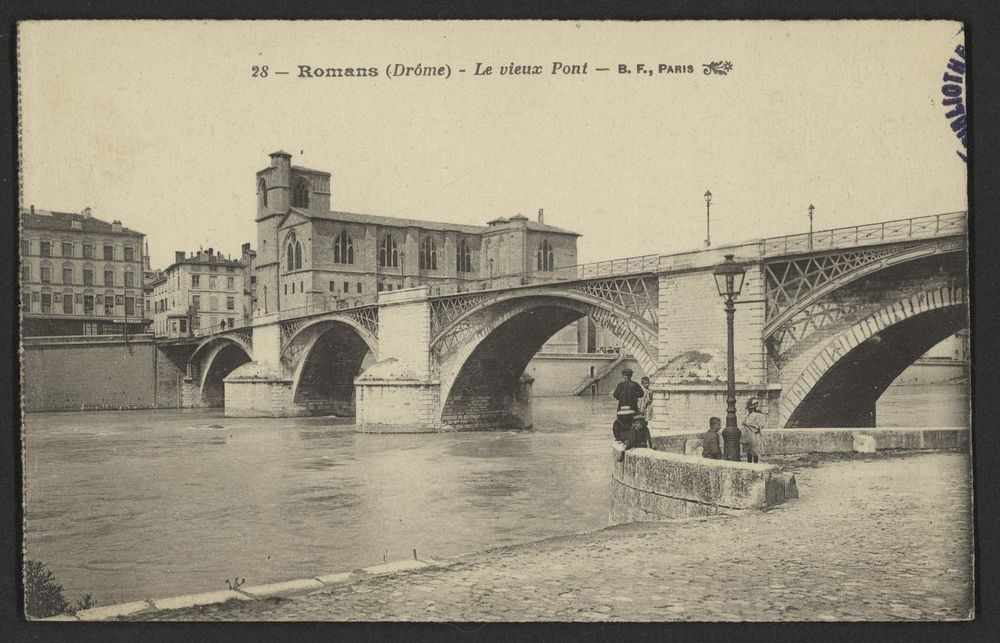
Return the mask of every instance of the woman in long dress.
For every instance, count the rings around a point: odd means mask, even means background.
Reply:
[[[765,415],[759,412],[759,404],[756,399],[752,398],[747,401],[746,408],[748,413],[743,423],[741,436],[740,440],[747,458],[747,463],[758,463],[762,444],[762,438],[761,433],[765,425],[766,419]]]

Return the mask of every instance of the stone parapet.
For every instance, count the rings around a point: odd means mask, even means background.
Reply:
[[[612,477],[613,482],[611,524],[763,511],[798,495],[794,476],[783,472],[775,465],[712,460],[649,449],[633,449],[621,454],[622,446],[615,444],[615,460]]]
[[[763,434],[763,454],[786,455],[809,453],[847,453],[864,451],[864,440],[857,440],[856,437],[871,436],[874,440],[875,451],[894,450],[968,449],[970,430],[964,427],[926,429],[914,428],[819,429],[787,429],[765,430]]]
[[[910,428],[765,429],[762,433],[762,455],[795,455],[811,453],[845,453],[870,452],[865,445],[867,440],[857,438],[872,437],[875,451],[894,450],[918,450],[969,449],[971,430],[965,427],[921,428]],[[653,445],[657,451],[700,455],[700,450],[688,448],[700,439],[701,432],[684,431],[653,435]]]

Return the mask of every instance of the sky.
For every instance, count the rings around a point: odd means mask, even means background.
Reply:
[[[63,22],[21,23],[19,36],[22,207],[77,212],[88,206],[99,219],[116,220],[147,235],[153,266],[168,266],[176,251],[212,247],[236,255],[245,241],[255,242],[255,174],[279,148],[293,154],[293,164],[332,172],[332,209],[470,224],[545,209],[546,223],[580,232],[580,262],[702,248],[706,235],[704,192],[712,190],[711,238],[714,245],[808,231],[808,204],[815,205],[815,230],[966,210],[966,168],[940,102],[942,75],[963,35],[952,22],[476,22]],[[298,78],[298,66],[379,68],[376,78]],[[386,77],[386,65],[451,66],[451,77]],[[693,73],[635,74],[635,64],[693,65]],[[499,65],[541,65],[541,75],[499,76]],[[588,65],[588,74],[550,74],[553,63]],[[704,63],[730,61],[730,73],[704,75]],[[495,67],[492,76],[473,76],[476,62]],[[269,67],[268,78],[252,77],[252,66]],[[630,66],[634,73],[618,74],[619,64]]]

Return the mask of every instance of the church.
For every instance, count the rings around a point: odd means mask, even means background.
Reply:
[[[335,308],[342,301],[349,305],[379,292],[455,281],[481,284],[485,280],[524,277],[576,265],[578,233],[545,224],[542,209],[536,221],[519,214],[508,218],[495,218],[483,226],[446,223],[378,215],[343,212],[331,209],[332,187],[330,172],[292,165],[292,155],[281,151],[270,154],[270,165],[256,173],[257,199],[256,314],[269,314],[307,307]]]

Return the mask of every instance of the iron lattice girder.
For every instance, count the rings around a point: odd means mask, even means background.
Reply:
[[[253,333],[251,328],[243,328],[232,333],[237,337],[248,347],[252,348],[252,337]]]
[[[474,293],[445,298],[431,299],[431,336],[435,338],[445,329],[449,327],[455,320],[461,317],[468,311],[491,298],[491,295],[482,293]]]
[[[431,327],[432,343],[438,355],[444,357],[481,329],[485,321],[478,318],[478,313],[472,311],[489,307],[494,299],[498,302],[517,300],[512,294],[549,297],[565,297],[579,303],[593,320],[617,336],[632,334],[650,356],[655,356],[658,339],[658,277],[650,275],[613,278],[607,278],[535,287],[525,291],[521,289],[473,293],[431,300]]]
[[[281,360],[289,370],[293,370],[299,364],[304,350],[310,346],[310,341],[297,341],[301,336],[301,332],[304,327],[330,322],[340,321],[344,323],[344,318],[348,318],[364,331],[362,335],[369,334],[362,338],[374,353],[378,334],[378,306],[373,305],[352,309],[348,311],[316,317],[305,317],[287,320],[280,322],[281,343]]]
[[[346,316],[351,318],[360,326],[370,333],[371,336],[377,338],[379,326],[379,311],[378,306],[368,306],[366,307],[356,308],[346,313]]]
[[[801,257],[787,261],[770,262],[765,264],[766,280],[767,318],[770,321],[798,302],[815,289],[861,267],[878,261],[888,256],[899,253],[901,249],[890,247],[876,247],[847,252]]]
[[[967,246],[966,239],[952,239],[932,240],[866,248],[849,251],[803,256],[765,263],[765,291],[767,308],[764,334],[778,354],[784,353],[807,334],[836,321],[828,317],[835,309],[816,305],[833,291],[860,277],[893,265],[942,253],[964,252]],[[845,315],[850,312],[843,308],[838,314]],[[791,345],[786,341],[793,338]]]
[[[780,327],[769,337],[768,341],[773,357],[779,357],[785,354],[805,338],[815,332],[832,325],[838,324],[845,319],[852,319],[858,316],[859,311],[872,307],[871,305],[865,306],[857,302],[825,301],[819,301],[807,307]]]
[[[767,307],[765,335],[770,335],[800,312],[795,308],[806,305],[819,296],[859,277],[892,264],[945,252],[955,252],[964,250],[964,240],[932,240],[916,243],[902,243],[889,246],[879,246],[846,251],[804,256],[778,261],[765,262],[765,294]]]
[[[303,326],[310,321],[306,318],[297,318],[279,322],[280,326],[281,354],[284,354],[287,348]]]
[[[570,289],[585,293],[609,303],[616,308],[623,309],[629,313],[629,317],[644,322],[652,329],[658,329],[658,277],[625,277],[579,282],[572,285]]]

